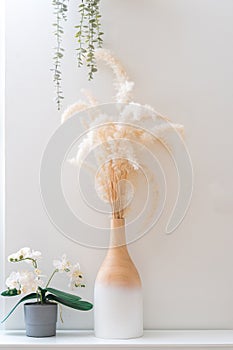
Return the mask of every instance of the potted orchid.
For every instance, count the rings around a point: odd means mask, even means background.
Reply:
[[[10,297],[24,295],[6,316],[2,321],[3,323],[10,316],[19,304],[26,301],[34,299],[34,302],[29,302],[24,304],[24,311],[27,336],[40,337],[52,336],[56,334],[57,310],[57,304],[61,304],[74,309],[84,311],[90,310],[93,306],[90,302],[84,301],[78,296],[52,288],[50,284],[56,273],[65,273],[69,279],[69,287],[73,288],[78,287],[85,287],[83,280],[83,276],[78,263],[72,265],[64,253],[61,260],[53,260],[54,270],[45,285],[44,276],[38,266],[38,261],[41,257],[41,252],[32,250],[26,247],[13,254],[8,257],[8,261],[13,263],[26,262],[32,266],[32,270],[13,271],[6,280],[7,289],[0,294],[5,297]]]

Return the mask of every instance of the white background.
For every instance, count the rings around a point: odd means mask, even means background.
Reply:
[[[164,229],[168,213],[164,214],[159,223],[147,236],[130,246],[130,252],[141,274],[144,290],[144,328],[232,328],[233,322],[233,236],[232,229],[233,185],[232,138],[233,122],[232,118],[233,108],[233,0],[102,0],[101,7],[105,37],[105,46],[115,52],[127,69],[131,79],[135,81],[135,100],[141,103],[147,103],[173,120],[185,125],[187,142],[194,166],[195,184],[191,207],[182,224],[172,236],[165,236]],[[42,265],[47,275],[51,272],[51,260],[65,252],[74,260],[78,260],[86,277],[87,288],[80,293],[88,299],[93,301],[93,287],[96,274],[105,254],[102,250],[89,249],[73,243],[62,236],[50,222],[42,206],[39,185],[40,160],[49,137],[60,124],[60,116],[53,102],[53,89],[51,72],[53,39],[51,25],[53,18],[50,0],[8,0],[6,8],[6,233],[6,255],[23,246],[29,246],[45,253]],[[102,67],[93,82],[87,83],[85,69],[77,71],[74,52],[73,27],[77,22],[77,1],[71,0],[69,17],[64,42],[66,49],[63,72],[65,107],[80,97],[80,88],[87,87],[95,91],[101,102],[110,102],[112,93],[112,77],[107,67]],[[93,313],[81,313],[63,308],[64,323],[61,328],[93,328]],[[7,328],[23,328],[21,307],[6,324]],[[59,287],[66,288],[66,280],[59,276]],[[6,274],[12,267],[7,263]],[[10,309],[11,302],[5,306]]]

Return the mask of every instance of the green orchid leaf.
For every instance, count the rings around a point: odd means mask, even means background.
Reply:
[[[81,297],[73,295],[73,294],[68,293],[52,288],[45,288],[44,290],[49,292],[63,299],[69,300],[71,297],[71,300],[75,297],[76,300],[81,300]]]
[[[37,294],[36,293],[33,293],[29,294],[19,300],[19,301],[5,317],[1,322],[2,323],[6,321],[7,319],[13,312],[17,307],[18,305],[27,300],[34,299],[38,298],[37,297]]]
[[[47,299],[51,301],[55,301],[64,305],[71,308],[82,311],[87,311],[92,309],[93,307],[93,305],[89,302],[81,300],[80,299],[79,297],[73,296],[72,297],[72,298],[67,299],[61,298],[57,296],[52,294],[48,294],[46,297]]]
[[[1,293],[2,296],[6,296],[9,297],[19,295],[20,293],[15,287],[14,289],[10,289],[6,290]]]

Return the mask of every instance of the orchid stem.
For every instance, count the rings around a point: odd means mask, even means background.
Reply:
[[[47,283],[45,288],[46,288],[50,285],[49,284],[54,276],[57,271],[58,273],[58,271],[56,268],[51,275]]]

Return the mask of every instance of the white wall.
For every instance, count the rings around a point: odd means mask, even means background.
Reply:
[[[188,145],[194,166],[195,184],[191,207],[182,224],[173,235],[167,236],[163,233],[167,215],[162,217],[158,225],[147,236],[129,247],[143,279],[144,292],[145,328],[233,328],[233,278],[232,269],[233,259],[232,248],[233,244],[232,225],[233,190],[232,134],[233,93],[233,0],[227,0],[102,0],[103,25],[105,33],[105,46],[113,50],[126,66],[130,76],[136,83],[135,98],[138,102],[151,104],[156,110],[185,125]],[[52,8],[48,0],[7,0],[6,29],[7,36],[6,97],[6,255],[23,246],[31,246],[44,252],[43,268],[49,275],[51,260],[65,251],[74,259],[78,259],[86,276],[87,288],[81,293],[92,301],[94,279],[105,252],[101,250],[93,250],[76,245],[62,236],[51,224],[42,207],[39,189],[39,172],[40,160],[47,141],[60,122],[60,117],[53,102],[53,90],[51,72],[51,48],[55,45],[51,34]],[[65,106],[78,99],[80,87],[89,87],[96,92],[102,102],[109,102],[111,97],[111,76],[107,68],[103,67],[93,82],[87,83],[85,70],[76,71],[72,37],[76,14],[77,2],[71,0],[69,19],[66,28],[65,46],[67,47],[63,70],[64,76]],[[93,313],[80,314],[64,308],[64,323],[61,328],[91,328],[93,324]],[[21,308],[7,323],[7,328],[23,328]],[[61,284],[64,289],[67,283],[62,278]],[[7,272],[11,269],[8,263]]]
[[[0,2],[0,77],[1,75],[0,84],[0,160],[1,164],[0,175],[0,191],[1,195],[0,204],[0,264],[1,268],[0,281],[0,285],[2,286],[4,282],[5,258],[5,236],[4,232],[5,218],[4,220],[5,214],[5,168],[4,164],[5,160],[5,2],[2,0]],[[5,311],[4,310],[4,300],[0,298],[0,303],[1,317]],[[0,329],[4,327],[0,324]]]

